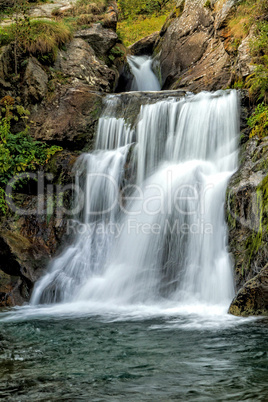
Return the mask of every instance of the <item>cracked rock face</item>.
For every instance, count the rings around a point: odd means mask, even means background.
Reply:
[[[244,40],[239,49],[239,55],[237,57],[228,53],[227,48],[228,36],[222,34],[226,24],[238,1],[236,0],[226,0],[220,3],[212,1],[208,7],[205,0],[188,0],[177,2],[175,10],[169,17],[161,30],[154,49],[154,53],[159,55],[161,68],[162,84],[163,89],[180,89],[194,92],[198,92],[202,90],[214,90],[223,89],[229,86],[231,82],[233,65],[236,65],[236,71],[243,76],[249,74],[252,69],[248,48],[250,36]]]

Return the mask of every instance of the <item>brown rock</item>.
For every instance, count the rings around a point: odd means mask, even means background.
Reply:
[[[143,55],[150,55],[152,54],[155,43],[158,38],[159,34],[159,32],[154,32],[154,33],[150,35],[145,37],[128,47],[129,52],[133,55],[138,55],[136,56]]]
[[[115,84],[116,73],[97,58],[93,49],[85,40],[76,38],[68,46],[66,51],[59,52],[55,65],[55,69],[61,71],[67,76],[72,77],[75,84],[80,81],[81,81],[87,84],[89,90],[108,92],[112,90]]]
[[[94,24],[91,28],[83,30],[77,31],[74,38],[84,39],[94,50],[98,56],[104,55],[108,53],[111,48],[117,43],[118,37],[116,33],[111,29],[107,29],[103,28],[101,24]]]
[[[10,214],[7,219],[3,217],[0,223],[0,306],[7,306],[19,304],[29,300],[33,286],[36,281],[42,274],[48,263],[55,254],[61,244],[67,241],[65,238],[66,230],[66,221],[69,216],[67,213],[70,206],[70,194],[63,185],[72,183],[71,173],[76,157],[70,153],[66,152],[55,154],[47,167],[48,172],[52,175],[51,182],[58,185],[54,189],[53,203],[48,199],[46,186],[44,189],[44,196],[29,196],[22,194],[14,194],[14,204],[18,209],[16,214]],[[63,199],[58,194],[64,193]]]
[[[48,76],[42,67],[38,60],[33,57],[29,57],[27,67],[24,76],[24,96],[26,105],[29,104],[34,104],[43,100],[47,93]]]
[[[102,102],[102,96],[96,93],[90,92],[88,86],[83,84],[73,87],[65,87],[61,88],[57,99],[47,106],[42,114],[38,113],[32,116],[33,120],[35,121],[36,127],[33,134],[36,139],[42,140],[55,143],[71,149],[80,149],[92,142],[95,130],[95,125],[101,112]]]
[[[236,2],[235,0],[228,0],[223,11],[223,6],[216,14],[216,21],[212,8],[213,4],[211,2],[211,7],[206,7],[206,0],[186,0],[185,3],[181,1],[177,1],[177,7],[170,16],[161,31],[155,47],[155,53],[159,51],[159,57],[163,89],[174,89],[179,88],[190,91],[211,90],[223,88],[229,85],[231,78],[231,60],[225,49],[223,42],[215,29],[215,22],[217,27],[222,25],[232,10]]]
[[[260,273],[246,283],[242,289],[238,293],[232,302],[229,309],[229,313],[236,316],[268,315],[268,264],[260,272]]]
[[[103,22],[103,27],[108,28],[110,28],[116,31],[118,19],[118,9],[116,1],[112,1],[107,8],[105,18]]]
[[[251,29],[251,30],[248,36],[243,40],[241,44],[238,48],[238,52],[237,63],[236,67],[237,75],[244,78],[253,72],[255,68],[250,52],[250,43],[254,37],[254,29]]]

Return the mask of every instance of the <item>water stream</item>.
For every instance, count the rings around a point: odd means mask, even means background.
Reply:
[[[237,318],[226,314],[234,293],[233,268],[228,252],[228,241],[224,210],[225,195],[227,184],[238,164],[239,102],[236,91],[220,91],[213,93],[189,94],[183,97],[177,91],[164,98],[152,94],[142,102],[137,115],[126,114],[131,99],[141,99],[140,94],[110,95],[106,98],[102,116],[99,121],[94,152],[80,156],[75,167],[76,176],[75,183],[79,191],[74,203],[76,211],[68,226],[75,236],[72,244],[53,260],[43,277],[37,282],[29,305],[2,313],[0,317],[0,396],[6,400],[18,401],[35,400],[148,401],[179,400],[186,401],[245,400],[264,401],[268,394],[267,381],[267,320]],[[143,58],[142,62],[130,59],[131,67],[135,73],[137,89],[158,90],[157,80],[151,78],[151,59]]]

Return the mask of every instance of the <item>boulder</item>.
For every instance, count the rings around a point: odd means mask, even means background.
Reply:
[[[93,49],[85,40],[76,38],[67,46],[67,50],[59,52],[55,65],[55,69],[72,78],[75,85],[80,81],[88,85],[88,90],[92,90],[104,92],[111,92],[115,84],[116,76],[115,71],[109,68],[101,61],[97,58]]]
[[[38,112],[31,116],[35,124],[32,134],[37,140],[43,140],[48,142],[57,144],[70,149],[82,149],[86,144],[89,148],[93,141],[95,130],[95,126],[100,115],[102,107],[102,98],[101,94],[90,92],[88,85],[82,84],[71,87],[65,86],[60,88],[56,98],[42,110],[42,113]]]
[[[154,32],[154,33],[150,35],[145,37],[128,47],[130,54],[139,56],[140,55],[150,55],[153,53],[153,49],[158,38],[159,34],[159,32]]]
[[[232,302],[229,309],[229,313],[236,316],[246,316],[259,315],[268,316],[268,263],[254,278],[248,281],[238,293]]]
[[[24,97],[26,105],[31,104],[35,104],[42,101],[45,97],[47,93],[48,89],[47,85],[48,83],[48,77],[46,73],[43,69],[41,65],[36,58],[30,57],[28,60],[27,66],[25,71],[23,84],[24,86]]]
[[[116,33],[111,29],[106,29],[100,24],[93,24],[93,27],[83,30],[77,31],[75,34],[75,38],[84,39],[95,51],[97,56],[102,56],[107,54],[112,47],[117,43],[118,37]]]

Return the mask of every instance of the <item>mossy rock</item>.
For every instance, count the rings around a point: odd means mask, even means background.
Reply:
[[[268,263],[260,272],[260,273],[246,283],[233,300],[229,309],[229,313],[236,316],[256,316],[260,315],[264,316],[268,316]]]

